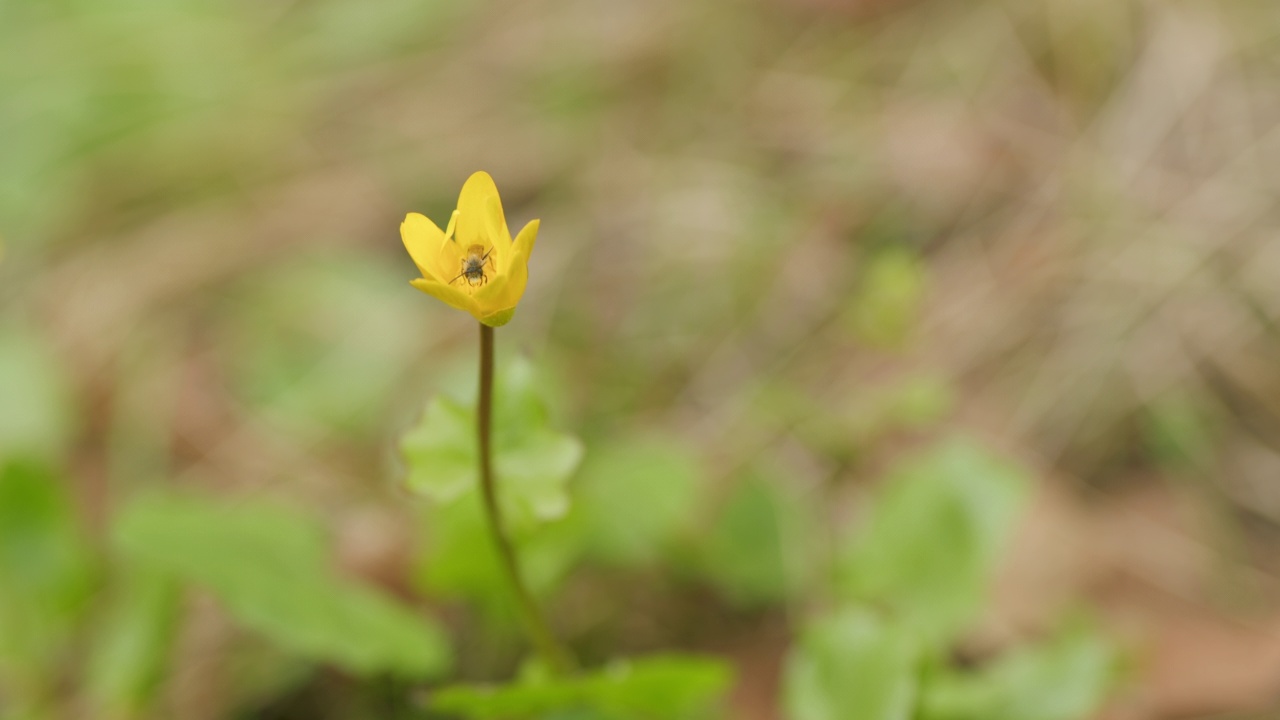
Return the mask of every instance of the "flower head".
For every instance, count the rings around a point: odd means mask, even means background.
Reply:
[[[481,171],[470,176],[464,185],[446,232],[420,213],[408,213],[400,228],[403,243],[423,276],[410,282],[414,287],[476,317],[482,323],[494,327],[506,324],[511,318],[527,284],[527,263],[537,235],[539,220],[531,220],[512,241],[496,186],[488,173]]]

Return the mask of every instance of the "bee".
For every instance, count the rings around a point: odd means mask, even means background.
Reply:
[[[485,253],[482,245],[474,244],[467,249],[466,257],[461,260],[461,273],[450,281],[450,285],[461,279],[465,278],[468,284],[474,287],[485,284],[488,278],[485,272],[485,266],[490,264],[489,259],[492,249]]]

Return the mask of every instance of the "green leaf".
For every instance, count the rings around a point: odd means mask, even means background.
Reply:
[[[280,507],[242,502],[231,507],[204,500],[155,497],[135,501],[124,512],[115,527],[115,544],[129,560],[204,587],[216,595],[236,619],[295,653],[316,660],[332,662],[358,673],[389,672],[411,677],[434,676],[447,668],[449,652],[443,635],[433,623],[370,588],[335,576],[328,568],[324,539],[317,526],[304,516]]]
[[[857,338],[872,346],[893,348],[903,344],[914,328],[926,287],[925,271],[919,259],[909,251],[899,248],[892,248],[881,251],[871,258],[865,269],[855,296],[849,303],[845,321]]]
[[[658,717],[668,720],[707,718],[729,685],[732,673],[723,662],[708,658],[671,655],[615,662],[598,671],[560,679],[527,674],[516,683],[498,686],[457,685],[444,688],[433,695],[430,706],[434,710],[476,719],[556,717],[619,720],[641,720]]]
[[[582,445],[576,438],[544,429],[530,429],[518,440],[496,448],[495,470],[500,484],[499,494],[512,506],[519,517],[548,521],[564,517],[569,510],[570,502],[567,486],[569,478],[581,460],[583,453]]]
[[[478,491],[471,489],[453,503],[424,508],[422,527],[426,547],[419,554],[421,580],[431,593],[450,597],[462,597],[480,605],[493,617],[515,620],[510,602],[510,588],[495,551]],[[540,597],[549,596],[580,555],[582,546],[574,529],[563,521],[541,524],[523,524],[510,528],[511,539],[518,546],[522,570],[532,592]]]
[[[1198,403],[1186,393],[1170,392],[1152,402],[1143,414],[1143,430],[1149,450],[1161,464],[1171,470],[1207,472],[1213,461],[1218,433],[1202,403]]]
[[[132,568],[116,583],[102,624],[98,629],[88,667],[87,688],[95,708],[108,717],[135,717],[144,710],[163,677],[178,618],[178,592],[172,579]]]
[[[922,720],[1086,720],[1096,713],[1114,685],[1120,658],[1113,646],[1084,624],[1067,628],[1043,644],[1014,650],[977,672],[949,672],[930,681],[925,690],[922,705]]]
[[[547,683],[535,685],[480,686],[458,685],[445,687],[433,694],[430,705],[433,710],[477,719],[498,718],[527,718],[562,709],[575,709],[589,703],[582,682],[570,680],[557,683]]]
[[[0,460],[0,559],[0,678],[16,684],[18,693],[35,692],[56,673],[56,663],[66,650],[93,590],[93,571],[90,555],[77,530],[75,518],[63,479],[38,462],[26,460]]]
[[[994,456],[972,441],[957,439],[942,443],[891,470],[864,530],[840,560],[840,589],[846,600],[881,602],[914,626],[922,638],[936,645],[944,644],[963,628],[980,608],[986,586],[1018,512],[1028,481],[1019,469]]]
[[[734,602],[748,606],[781,601],[801,589],[811,570],[812,560],[818,552],[811,532],[817,519],[815,511],[789,484],[777,482],[774,476],[753,470],[738,484],[709,533],[702,551],[701,564],[714,583]]]
[[[918,689],[916,664],[918,656],[914,635],[905,626],[891,624],[864,609],[851,608],[811,623],[805,630],[798,646],[791,651],[786,663],[784,681],[784,700],[789,720],[906,720],[912,716]]]
[[[515,359],[496,373],[493,426],[494,468],[503,508],[514,523],[539,523],[562,518],[569,510],[568,480],[582,458],[582,445],[575,437],[552,431],[541,389],[531,365],[525,359]],[[439,396],[430,402],[420,423],[403,437],[400,447],[409,466],[408,484],[411,488],[441,503],[455,502],[478,483],[478,441],[476,435],[475,396],[463,401]]]
[[[732,678],[731,669],[722,661],[704,658],[668,656],[612,663],[593,682],[592,701],[601,711],[621,717],[704,718],[729,686]]]
[[[38,336],[11,325],[0,325],[0,409],[0,457],[18,455],[51,459],[61,457],[70,437],[73,416],[67,378],[54,354]]]
[[[948,380],[940,375],[925,373],[914,373],[902,379],[871,389],[860,389],[844,410],[848,434],[853,436],[859,445],[872,446],[888,433],[924,429],[934,424],[948,412],[954,403],[954,392]]]
[[[476,487],[478,480],[478,463],[475,418],[473,410],[449,398],[437,397],[430,401],[419,424],[407,432],[401,440],[401,450],[409,466],[408,485],[414,490],[442,503],[454,502],[468,491]]]
[[[577,511],[584,532],[583,544],[589,556],[609,564],[633,565],[651,562],[682,532],[691,529],[703,473],[697,456],[686,447],[670,438],[652,436],[619,442],[589,452],[575,487],[578,504]]]
[[[886,419],[895,425],[907,428],[920,428],[929,426],[947,413],[954,404],[954,391],[946,378],[933,374],[919,373],[908,377],[898,384],[891,386],[881,399]]]

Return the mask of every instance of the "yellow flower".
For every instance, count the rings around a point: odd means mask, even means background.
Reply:
[[[496,186],[488,173],[481,171],[473,174],[464,184],[455,210],[444,233],[433,221],[418,213],[409,213],[400,227],[403,243],[423,276],[410,282],[414,287],[476,317],[482,323],[494,327],[506,324],[511,318],[527,284],[527,263],[537,235],[539,220],[531,220],[512,241]]]

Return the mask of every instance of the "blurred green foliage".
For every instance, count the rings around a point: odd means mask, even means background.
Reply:
[[[1152,455],[1159,464],[1176,471],[1202,471],[1211,467],[1220,431],[1215,425],[1213,415],[1204,401],[1189,397],[1184,393],[1170,393],[1151,403],[1142,415],[1141,430]]]
[[[396,266],[358,253],[314,252],[285,264],[239,279],[220,309],[223,318],[216,336],[239,398],[296,434],[317,438],[344,438],[352,442],[383,427],[385,409],[401,381],[407,363],[422,347],[424,334],[401,331],[415,317],[416,299],[403,292],[403,275]]]
[[[567,481],[581,460],[583,449],[577,438],[556,432],[548,427],[549,415],[536,374],[528,361],[518,358],[497,373],[493,414],[493,447],[495,472],[504,479],[498,493],[508,515],[517,523],[527,524],[560,518],[568,511]],[[473,394],[469,403],[442,396],[431,400],[419,425],[405,435],[400,446],[410,466],[409,485],[418,492],[447,503],[468,492],[477,493],[478,446]]]
[[[924,690],[920,717],[933,720],[1069,720],[1090,717],[1096,712],[1116,683],[1119,671],[1118,656],[1115,647],[1086,622],[1074,622],[1065,626],[1054,636],[1036,645],[1013,650],[976,672],[946,671],[929,678]]]
[[[117,0],[108,6],[79,0],[54,3],[0,3],[0,134],[8,140],[0,145],[0,228],[16,248],[29,248],[69,230],[78,220],[72,199],[96,192],[99,205],[177,203],[237,192],[249,182],[265,179],[298,156],[280,150],[290,146],[318,87],[316,76],[352,68],[427,46],[445,34],[465,9],[465,3],[393,1],[370,13],[338,0],[323,0],[289,8],[275,4],[232,5],[204,0],[158,4],[149,0]],[[129,174],[128,183],[113,182],[120,174]]]
[[[950,667],[948,655],[976,619],[995,564],[1000,556],[1029,482],[1022,472],[968,440],[954,439],[940,443],[890,470],[862,531],[839,560],[841,609],[813,620],[788,659],[785,700],[792,720],[833,720],[850,716],[872,720],[966,720],[989,719],[1058,720],[1090,717],[1100,706],[1115,681],[1118,666],[1118,651],[1087,624],[1076,623],[1039,645],[1015,648],[974,672]]]
[[[658,562],[675,550],[677,541],[691,532],[700,494],[703,472],[701,460],[687,447],[671,438],[641,435],[592,448],[574,486],[574,518],[579,526],[584,552],[592,559],[608,565],[641,566]]]
[[[918,259],[907,250],[897,247],[889,247],[871,256],[862,270],[859,284],[855,294],[845,311],[845,320],[854,335],[869,346],[894,348],[905,343],[916,326],[916,318],[924,298],[926,283],[925,272]]]
[[[68,377],[59,358],[38,332],[15,322],[0,320],[0,407],[8,409],[0,414],[0,457],[22,455],[41,457],[51,462],[65,454],[75,427],[71,390]]]
[[[913,457],[891,470],[871,515],[839,561],[841,595],[852,601],[891,605],[924,644],[941,648],[969,623],[981,607],[986,588],[1026,491],[1027,480],[1021,472],[968,440],[951,440]]]
[[[1018,649],[976,673],[949,669],[946,658],[974,622],[1030,482],[1021,470],[968,439],[953,437],[914,453],[888,472],[873,505],[854,536],[842,539],[834,560],[836,598],[843,609],[814,618],[791,653],[786,672],[786,708],[793,720],[833,720],[844,717],[906,719],[924,712],[931,718],[1019,717],[1027,697],[1057,693],[1032,718],[1085,717],[1100,704],[1114,675],[1116,652],[1095,634],[1082,630],[1042,646]],[[785,474],[748,470],[721,503],[706,504],[706,475],[693,455],[676,442],[651,436],[591,453],[574,485],[574,502],[564,516],[517,524],[516,535],[537,593],[553,603],[560,582],[575,565],[646,566],[663,558],[719,589],[730,603],[764,607],[810,594],[821,575],[820,509],[780,480]],[[416,453],[406,444],[411,476],[420,488],[447,479],[451,491],[429,493],[441,504],[429,513],[427,576],[436,591],[460,593],[474,602],[490,605],[506,591],[491,550],[480,549],[488,541],[475,493],[472,416],[465,405],[450,404],[456,418],[426,433],[441,405],[438,398],[429,405],[427,419],[408,437],[430,443],[430,453]],[[576,680],[443,691],[433,706],[477,717],[561,717],[551,712],[598,704],[591,681]],[[713,509],[715,520],[705,533],[692,533],[690,524],[700,509]],[[1048,674],[1063,671],[1064,684],[1051,688],[1040,686]],[[545,415],[527,415],[528,432],[540,432]],[[659,713],[681,718],[674,706]]]
[[[87,692],[92,703],[105,717],[133,717],[143,714],[163,681],[173,638],[180,618],[180,597],[178,583],[163,574],[139,567],[130,569],[127,575],[119,579],[106,606],[104,615],[96,632],[93,654],[86,669]]]
[[[700,571],[730,600],[739,606],[760,607],[803,598],[806,589],[810,587],[822,553],[816,523],[819,513],[809,497],[785,483],[786,473],[753,468],[743,475],[707,533],[698,556]]]
[[[423,546],[418,563],[418,578],[430,593],[444,597],[466,599],[485,611],[491,620],[510,625],[514,620],[508,590],[484,515],[479,493],[473,489],[446,505],[428,508],[423,511]],[[561,520],[547,524],[517,524],[508,529],[520,549],[521,562],[533,593],[546,597],[553,593],[581,554],[582,546],[566,521]]]
[[[4,690],[20,715],[24,710],[37,718],[39,710],[55,698],[57,679],[65,662],[69,662],[78,621],[91,599],[95,567],[89,548],[84,541],[66,491],[55,473],[40,461],[7,458],[0,463],[0,690]]]
[[[919,650],[909,626],[885,622],[869,611],[852,608],[833,615],[813,621],[806,629],[787,665],[785,704],[791,720],[833,720],[846,717],[856,717],[871,720],[906,720],[914,716],[917,705],[918,686],[917,669]]]
[[[325,541],[319,527],[295,510],[265,505],[222,506],[208,499],[144,498],[131,503],[114,527],[116,546],[133,563],[210,590],[236,619],[303,657],[332,662],[360,673],[391,672],[414,678],[440,674],[447,669],[449,653],[443,634],[433,623],[379,593],[354,582],[338,579],[327,566]]]
[[[533,668],[525,671],[516,683],[504,686],[446,686],[432,695],[431,705],[434,709],[478,720],[495,720],[514,717],[534,717],[546,720],[640,720],[657,717],[679,720],[697,720],[710,717],[716,698],[726,690],[731,679],[728,669],[721,661],[685,656],[665,656],[614,662],[599,670],[565,679],[551,678]]]
[[[218,3],[194,1],[161,5],[140,0],[95,7],[88,3],[4,3],[0,11],[0,89],[7,101],[0,104],[0,130],[18,141],[4,143],[0,175],[0,220],[24,245],[68,224],[65,200],[88,187],[102,188],[101,168],[130,166],[138,174],[127,187],[174,197],[243,171],[282,137],[296,97],[280,92],[288,72],[281,52],[243,32],[245,18]]]

